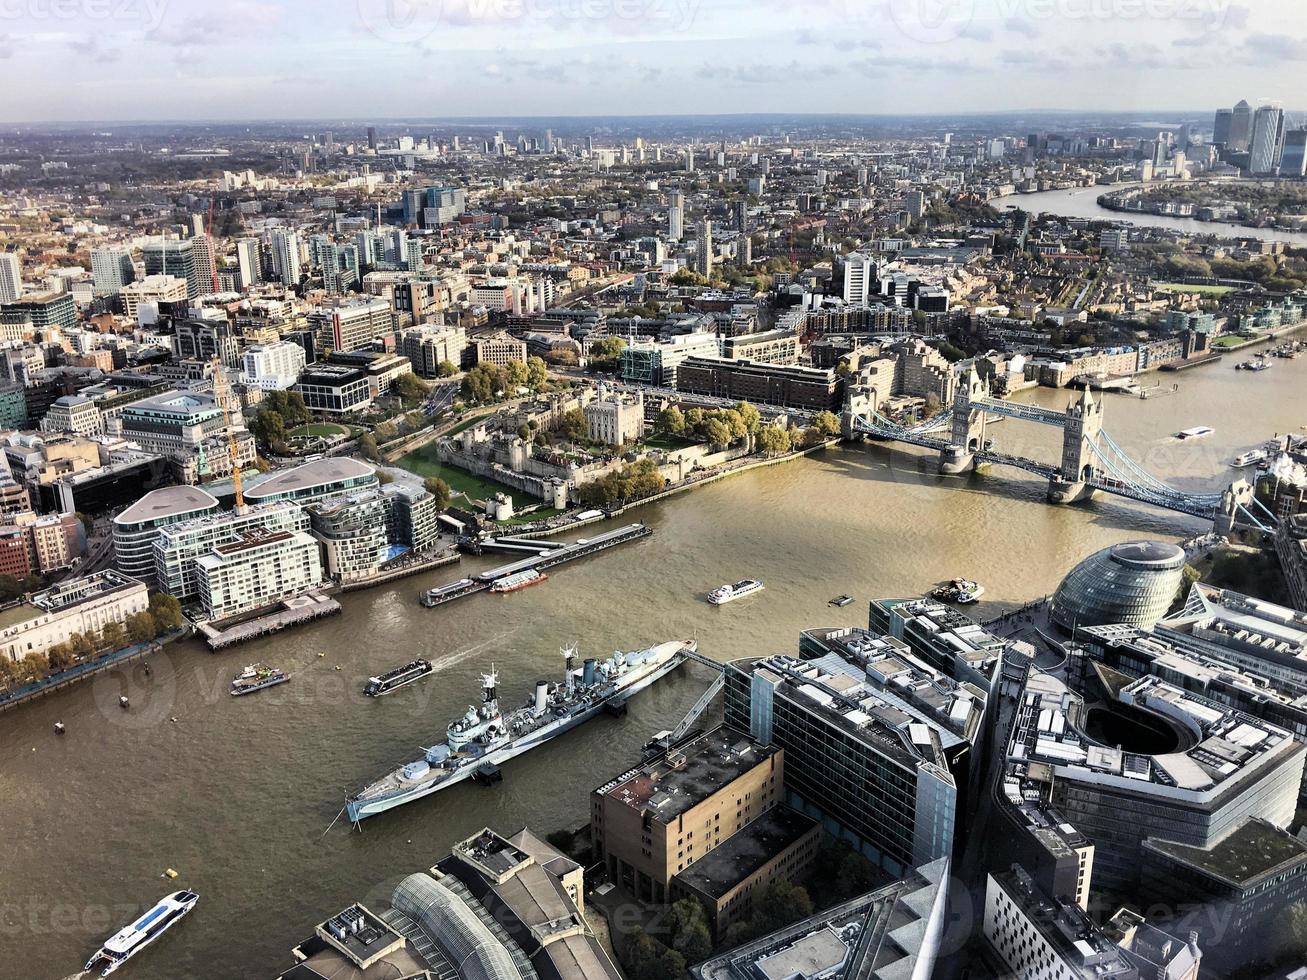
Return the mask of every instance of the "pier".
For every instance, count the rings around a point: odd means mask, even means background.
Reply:
[[[651,535],[653,530],[646,525],[637,523],[601,533],[590,538],[582,538],[571,544],[515,539],[492,539],[482,544],[484,548],[493,542],[511,550],[533,550],[530,556],[424,592],[419,599],[425,606],[432,607],[487,590],[497,581],[510,575],[529,570],[541,572],[573,560],[591,555]]]
[[[325,595],[310,594],[283,601],[280,609],[239,623],[222,630],[208,623],[199,624],[198,629],[205,635],[209,648],[215,652],[237,644],[268,635],[290,627],[339,613],[343,610],[336,600]]]

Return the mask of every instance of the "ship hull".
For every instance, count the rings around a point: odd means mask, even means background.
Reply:
[[[629,685],[621,688],[609,697],[584,707],[574,713],[522,736],[512,743],[485,753],[440,780],[370,799],[350,800],[346,807],[349,818],[355,823],[454,786],[470,778],[484,764],[499,765],[538,747],[589,720],[601,712],[611,703],[631,697],[660,680],[685,662],[684,653],[678,653],[666,662]]]

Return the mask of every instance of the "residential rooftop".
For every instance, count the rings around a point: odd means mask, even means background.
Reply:
[[[300,465],[274,474],[263,481],[246,496],[254,501],[266,499],[288,494],[299,494],[346,481],[362,480],[375,475],[375,469],[369,464],[351,457],[329,457]]]
[[[161,488],[151,491],[115,516],[114,523],[120,525],[134,525],[217,508],[218,500],[201,487],[182,485]]]

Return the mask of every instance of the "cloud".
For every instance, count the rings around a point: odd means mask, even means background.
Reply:
[[[981,66],[958,59],[945,59],[941,58],[927,59],[905,56],[878,56],[850,62],[849,67],[855,71],[867,76],[876,77],[900,69],[916,72],[946,73],[956,75],[974,74],[985,70]]]
[[[1011,17],[1006,21],[1004,26],[1006,31],[1013,34],[1019,34],[1031,38],[1035,38],[1039,37],[1041,33],[1039,29],[1033,21],[1027,19],[1016,17]]]
[[[12,57],[14,53],[13,39],[7,35],[0,35],[0,60],[8,59]]]
[[[982,42],[986,42],[992,39],[993,35],[993,30],[989,27],[973,22],[964,26],[958,33],[958,38],[972,40]]]
[[[723,84],[743,86],[781,85],[797,82],[819,81],[830,77],[839,70],[826,65],[817,66],[793,61],[786,65],[780,65],[752,63],[744,65],[724,66],[717,63],[704,63],[696,71],[697,77]]]
[[[69,40],[68,45],[77,56],[84,59],[103,63],[115,61],[121,58],[121,52],[116,49],[108,49],[101,47],[98,38],[89,34],[86,38]]]
[[[1245,56],[1254,62],[1276,61],[1288,62],[1307,61],[1307,40],[1278,34],[1254,33],[1246,38],[1243,45]]]

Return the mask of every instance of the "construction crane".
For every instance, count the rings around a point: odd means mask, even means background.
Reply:
[[[211,361],[213,373],[215,396],[223,417],[232,469],[232,477],[235,499],[235,507],[238,514],[244,511],[244,503],[238,447],[233,433],[228,406],[222,392],[226,387],[225,369],[221,359],[215,354]]]

